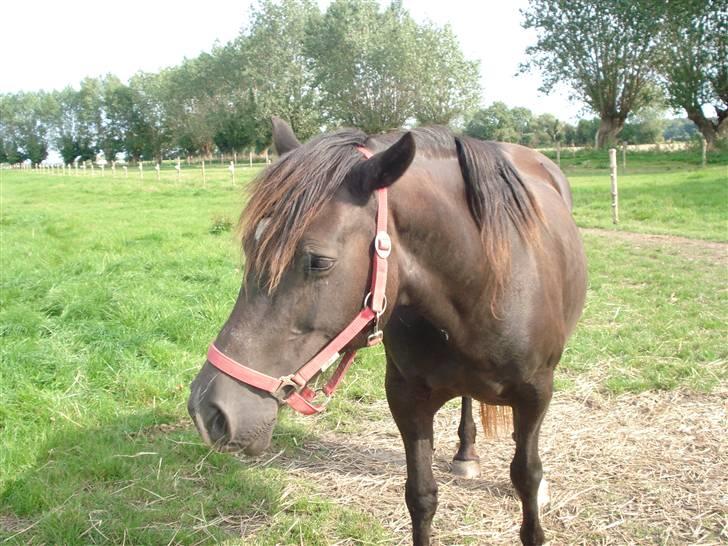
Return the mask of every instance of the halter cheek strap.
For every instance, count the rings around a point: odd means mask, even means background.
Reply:
[[[379,326],[379,319],[387,307],[386,288],[388,265],[387,261],[392,249],[392,242],[387,230],[387,188],[376,189],[378,207],[377,212],[377,229],[374,241],[374,253],[372,261],[372,282],[370,291],[364,299],[363,308],[347,326],[316,355],[293,374],[277,378],[267,375],[242,364],[227,356],[212,343],[208,349],[207,358],[210,363],[224,373],[246,384],[272,394],[276,398],[302,414],[309,415],[323,411],[327,401],[320,405],[313,404],[317,393],[306,385],[318,373],[327,370],[341,355],[340,351],[374,322],[374,327],[367,340],[367,346],[373,346],[382,341],[383,333]],[[356,354],[356,350],[350,350],[345,352],[332,376],[322,389],[323,394],[328,398],[332,396],[352,363]],[[373,155],[371,151],[363,147],[357,148],[367,160]]]

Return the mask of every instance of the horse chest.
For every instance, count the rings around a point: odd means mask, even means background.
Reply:
[[[388,356],[403,377],[434,390],[450,390],[457,393],[470,394],[480,399],[498,399],[512,382],[520,375],[518,359],[514,357],[514,348],[505,343],[498,335],[488,334],[480,336],[480,342],[466,349],[458,345],[458,334],[437,327],[410,309],[399,310],[389,323],[385,336],[385,342]]]

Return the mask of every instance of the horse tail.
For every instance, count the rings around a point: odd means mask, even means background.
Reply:
[[[502,438],[510,435],[513,429],[513,415],[511,406],[493,405],[481,403],[480,410],[481,421],[485,437],[493,439]]]

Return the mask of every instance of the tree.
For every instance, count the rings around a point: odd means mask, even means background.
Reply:
[[[187,154],[201,154],[208,157],[212,152],[214,147],[214,137],[217,130],[217,112],[226,107],[228,99],[220,92],[221,84],[217,67],[218,59],[206,52],[191,60],[186,59],[182,64],[165,72],[166,77],[163,83],[163,90],[170,135],[177,147]]]
[[[577,97],[601,117],[596,146],[603,147],[614,142],[630,112],[651,101],[653,88],[646,85],[653,80],[657,51],[654,38],[660,17],[656,2],[649,0],[529,0],[529,7],[522,11],[524,28],[537,30],[537,43],[527,48],[530,60],[522,66],[522,70],[540,69],[545,77],[542,91],[550,92],[559,81],[570,85]]]
[[[128,113],[133,107],[132,94],[130,89],[115,76],[107,75],[101,82],[102,129],[97,142],[97,148],[104,153],[106,161],[114,161],[118,153],[123,152],[125,148],[125,138],[129,127],[128,120]]]
[[[583,146],[591,146],[595,144],[597,135],[598,134],[601,122],[599,118],[593,118],[591,119],[580,119],[577,123],[575,134],[576,137],[575,144]]]
[[[164,79],[166,75],[163,71],[158,74],[139,72],[132,77],[129,85],[133,92],[134,101],[131,116],[131,126],[126,139],[126,150],[133,159],[155,159],[160,162],[169,149],[171,138],[165,101]]]
[[[475,106],[479,93],[477,64],[465,59],[450,28],[440,29],[432,25],[418,25],[398,1],[381,11],[375,0],[336,0],[330,4],[324,15],[312,24],[307,36],[306,48],[327,120],[334,124],[352,125],[372,133],[400,127],[410,119],[423,123],[447,123]]]
[[[94,157],[93,143],[81,128],[78,112],[77,92],[72,87],[68,87],[56,93],[57,100],[59,104],[59,115],[56,122],[55,139],[55,144],[66,164],[70,164],[78,158],[84,161]]]
[[[53,121],[57,113],[57,104],[52,94],[41,91],[36,93],[27,93],[23,92],[0,96],[0,138],[3,142],[4,155],[9,163],[18,163],[28,159],[34,164],[38,164],[47,158],[50,134],[53,127]]]
[[[660,70],[667,95],[671,106],[684,109],[689,119],[694,122],[711,148],[715,147],[716,140],[728,132],[728,51],[728,0],[683,0],[668,3],[660,38]],[[716,111],[716,118],[712,119],[706,115],[704,109],[708,104]]]
[[[696,125],[687,118],[679,118],[675,119],[669,119],[665,121],[665,128],[663,134],[664,140],[669,141],[688,141],[695,137],[697,133]]]
[[[484,140],[488,140],[510,142],[516,142],[518,137],[510,110],[506,104],[502,102],[495,102],[486,109],[481,109],[474,113],[466,125],[465,132],[467,135]]]
[[[263,144],[258,138],[261,132],[256,122],[256,107],[252,90],[245,101],[238,101],[233,112],[221,114],[221,118],[217,124],[218,128],[214,138],[216,146],[223,152],[230,153],[252,148],[259,150],[268,144]]]
[[[552,145],[563,140],[564,132],[564,124],[554,116],[550,114],[542,114],[536,118],[534,123],[537,136],[538,143],[542,145],[547,142]]]
[[[319,15],[318,8],[309,0],[284,0],[278,3],[271,0],[263,0],[252,10],[250,27],[234,42],[234,50],[243,67],[243,75],[246,81],[246,88],[252,91],[252,102],[244,96],[237,102],[240,107],[254,113],[256,119],[257,141],[265,141],[267,146],[271,139],[270,116],[277,115],[286,119],[301,138],[305,139],[319,132],[323,121],[318,91],[313,84],[313,78],[304,49],[305,30]]]
[[[495,102],[488,107],[473,113],[466,124],[465,133],[478,139],[517,143],[529,146],[536,146],[544,143],[538,134],[538,124],[532,113],[528,108],[520,107],[515,107],[511,109],[503,102]]]
[[[421,124],[436,124],[447,125],[455,119],[472,111],[477,107],[481,94],[479,79],[479,62],[467,60],[460,48],[457,38],[449,25],[439,28],[431,24],[424,24],[418,28],[415,46],[419,52],[415,57],[418,61],[417,72],[419,79],[416,85],[417,92],[414,107],[416,120]]]
[[[665,115],[665,107],[664,103],[657,103],[657,104],[643,108],[630,115],[620,136],[622,141],[634,144],[649,144],[663,142],[663,134],[666,124]]]

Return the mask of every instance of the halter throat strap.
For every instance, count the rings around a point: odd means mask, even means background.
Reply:
[[[387,230],[388,209],[387,188],[376,189],[377,206],[376,234],[374,240],[374,251],[372,261],[372,278],[370,292],[366,295],[362,309],[346,327],[320,351],[293,374],[276,378],[253,369],[232,359],[217,348],[214,342],[208,347],[207,360],[219,370],[241,382],[271,394],[282,403],[286,403],[295,410],[306,415],[316,414],[324,410],[328,401],[335,391],[354,360],[357,350],[348,350],[341,356],[341,351],[373,322],[374,326],[367,340],[367,346],[373,346],[382,341],[383,333],[379,325],[379,319],[387,307],[386,286],[388,267],[387,261],[392,249],[392,242]],[[341,357],[336,369],[321,391],[327,399],[321,404],[314,403],[317,393],[306,385],[317,373],[325,371]],[[374,154],[364,147],[356,147],[367,160]]]

